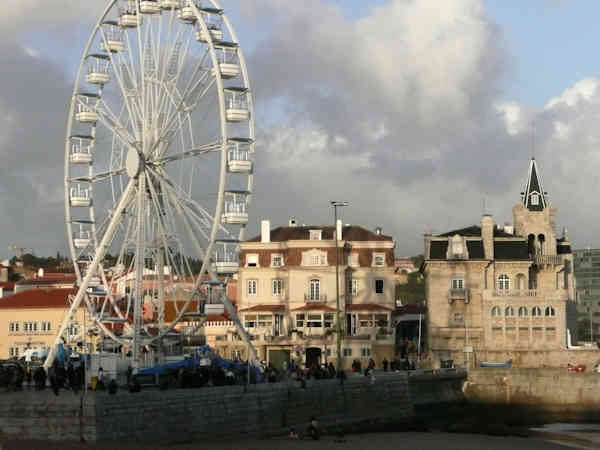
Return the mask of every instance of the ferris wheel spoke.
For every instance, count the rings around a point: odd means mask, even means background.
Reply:
[[[217,152],[221,151],[222,144],[217,141],[209,144],[179,153],[168,156],[164,156],[156,159],[151,162],[156,165],[160,165],[177,161],[183,160],[194,157],[209,153]]]
[[[134,120],[134,114],[129,101],[130,97],[127,93],[123,78],[123,73],[119,70],[120,66],[116,61],[117,57],[113,53],[109,51],[108,54],[109,60],[113,69],[122,97],[132,121]],[[100,27],[100,33],[101,39],[105,46],[105,47],[109,48],[108,39],[102,27]],[[122,58],[118,57],[119,60]]]
[[[113,129],[120,130],[121,134],[118,136],[124,138],[129,142],[135,142],[135,137],[128,133],[127,129],[122,123],[119,117],[114,112],[108,104],[102,99],[100,99],[97,105],[97,111],[104,120],[103,123],[106,124],[111,124],[110,131],[113,131]],[[133,129],[135,130],[135,122],[132,122],[130,117],[127,117],[129,120]],[[126,108],[126,104],[122,106]],[[123,110],[121,114],[122,117]]]
[[[196,220],[199,227],[206,239],[209,239],[210,233],[214,219],[199,204],[189,197],[189,195],[169,179],[167,175],[155,173],[162,181],[165,187],[172,195],[171,200],[177,202],[177,206],[191,213]],[[221,225],[221,230],[228,233],[227,229]],[[197,208],[197,212],[193,212],[193,208]]]
[[[214,77],[204,88],[193,103],[187,104],[186,101],[190,99],[190,95],[195,91],[191,91],[182,95],[175,108],[167,117],[163,124],[165,124],[162,130],[158,141],[165,139],[168,134],[173,131],[176,126],[177,120],[180,119],[181,114],[189,115],[188,113],[196,108],[200,102],[213,87],[215,83]]]
[[[123,145],[130,147],[135,145],[135,140],[127,131],[118,121],[114,122],[112,118],[107,114],[105,114],[103,108],[97,108],[96,111],[98,114],[98,118],[100,122],[120,140]]]

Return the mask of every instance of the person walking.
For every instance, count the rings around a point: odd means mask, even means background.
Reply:
[[[382,362],[384,372],[386,372],[388,371],[388,367],[389,363],[387,359],[387,358],[384,357],[383,361]]]

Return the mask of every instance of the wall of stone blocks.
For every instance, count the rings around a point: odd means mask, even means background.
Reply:
[[[89,393],[83,403],[72,392],[64,391],[56,398],[50,391],[0,394],[0,437],[77,441],[82,438],[89,442],[108,441],[160,442],[165,443],[194,441],[224,437],[265,436],[285,433],[292,426],[301,433],[305,430],[311,417],[315,416],[323,426],[349,425],[366,421],[399,421],[411,419],[415,413],[414,405],[457,401],[462,398],[461,388],[466,375],[459,372],[431,373],[378,373],[373,383],[367,376],[350,375],[342,386],[338,380],[309,380],[304,389],[297,382],[251,385],[246,392],[243,386],[214,387],[210,388],[159,391],[147,389],[133,395],[123,390],[112,396],[105,392]]]
[[[79,441],[83,439],[92,442],[96,441],[96,416],[95,395],[86,396],[85,401],[71,392],[62,391],[59,396],[55,396],[49,389],[44,391],[0,392],[0,436],[8,436],[21,439],[62,440]]]
[[[600,417],[600,375],[592,372],[577,373],[569,372],[565,369],[508,369],[482,368],[469,371],[468,380],[464,387],[464,392],[467,400],[481,402],[492,405],[532,406],[539,412],[559,413],[566,417],[570,413],[576,416],[587,418]]]

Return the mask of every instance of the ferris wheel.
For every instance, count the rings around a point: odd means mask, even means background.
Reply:
[[[70,310],[58,331],[56,343],[45,363],[49,367],[78,307],[86,307],[99,334],[131,349],[134,369],[139,366],[139,348],[172,335],[175,327],[183,321],[200,324],[208,312],[223,304],[251,352],[248,358],[256,360],[256,353],[226,294],[226,283],[239,267],[237,251],[245,233],[252,193],[255,146],[252,96],[245,60],[232,25],[216,0],[110,0],[88,41],[78,71],[70,107],[65,145],[65,214],[69,245],[78,281],[77,294],[72,297]]]

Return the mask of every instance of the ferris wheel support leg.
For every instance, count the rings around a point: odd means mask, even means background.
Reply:
[[[82,282],[67,314],[58,330],[54,344],[51,348],[43,367],[47,369],[52,365],[56,357],[56,350],[58,345],[62,343],[62,338],[75,312],[80,305],[86,293],[90,281],[105,255],[107,250],[111,243],[118,226],[121,221],[121,214],[129,202],[135,188],[136,180],[132,178],[126,188],[117,207],[98,248]]]
[[[136,289],[134,309],[134,330],[133,341],[132,366],[135,374],[140,366],[139,353],[140,355],[140,334],[142,325],[143,275],[144,271],[145,253],[144,243],[145,235],[144,225],[145,207],[144,209],[145,183],[146,178],[143,173],[138,179],[137,217],[136,228],[137,226],[136,257],[135,265],[136,271]]]

